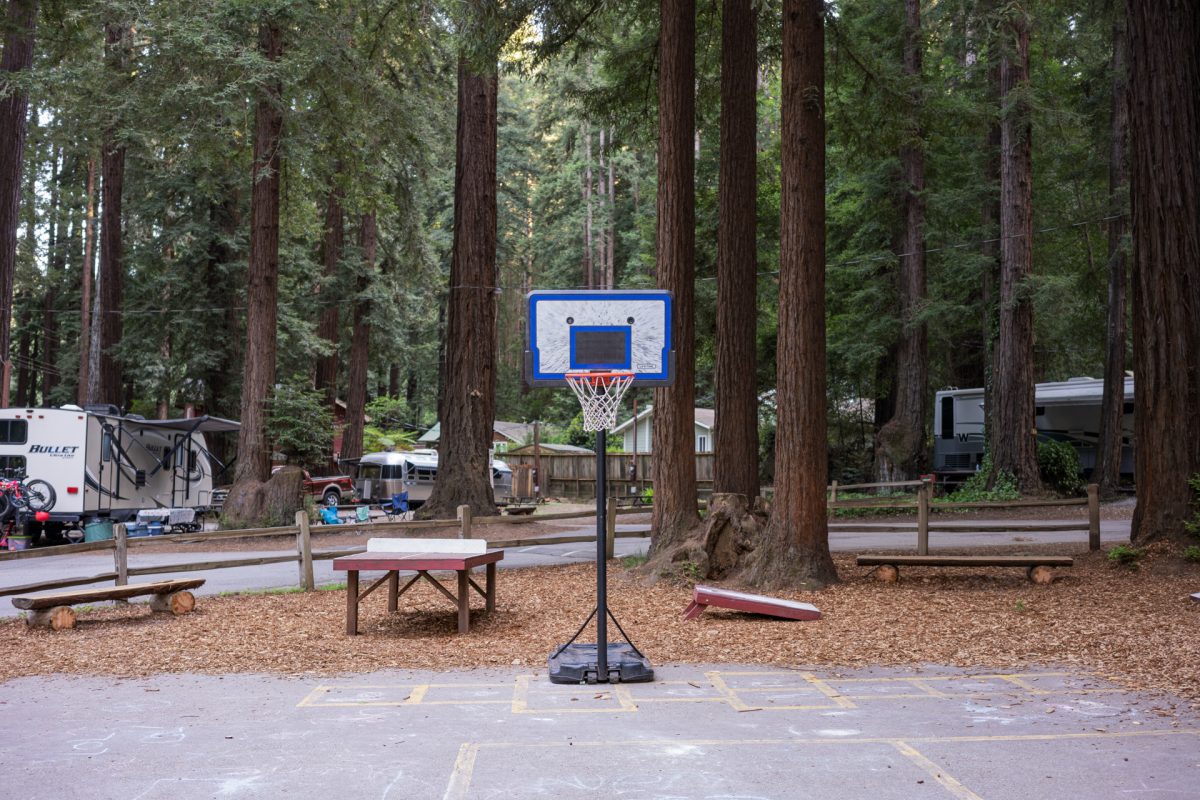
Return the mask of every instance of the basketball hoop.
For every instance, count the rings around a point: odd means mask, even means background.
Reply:
[[[583,413],[583,427],[585,431],[606,431],[615,426],[619,408],[624,395],[633,382],[634,373],[627,371],[596,371],[592,372],[567,372],[564,377],[580,401]]]

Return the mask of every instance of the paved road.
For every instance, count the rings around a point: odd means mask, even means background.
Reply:
[[[2,795],[27,800],[190,800],[194,798],[379,798],[383,800],[593,800],[601,797],[628,800],[944,800],[1035,800],[1050,798],[1198,800],[1200,791],[1200,722],[1194,714],[1171,715],[1164,699],[1122,691],[1094,675],[1072,670],[1029,669],[1018,673],[943,668],[844,670],[723,665],[658,666],[655,683],[611,686],[557,686],[528,671],[388,672],[330,678],[282,678],[248,675],[163,675],[138,680],[68,677],[25,678],[0,683],[0,758],[6,764]]]
[[[24,585],[66,576],[89,576],[112,570],[112,555],[105,553],[0,562],[0,586]],[[299,582],[296,564],[284,563],[165,575],[161,578],[204,577],[207,583],[197,592],[208,595],[238,591],[293,587]],[[930,535],[932,548],[951,548],[989,545],[1067,542],[1086,547],[1087,532],[1007,533],[934,533]],[[838,530],[831,533],[831,550],[842,552],[888,549],[909,550],[916,548],[916,534],[879,532],[871,529],[896,522],[861,522],[859,531]],[[506,568],[594,561],[594,544],[578,543],[515,548],[508,551],[500,566]],[[278,555],[281,551],[263,551],[228,553],[153,553],[141,548],[131,551],[131,566],[144,566]],[[1129,540],[1129,520],[1102,521],[1102,540],[1107,546]],[[618,538],[615,545],[618,557],[646,551],[649,541],[644,538]],[[334,573],[328,560],[313,563],[318,584],[342,582],[345,573]],[[594,530],[594,523],[581,518],[562,525],[560,533],[585,534]],[[18,614],[8,598],[0,598],[0,617]],[[617,531],[648,532],[649,526],[642,524],[618,524]],[[1022,523],[1037,524],[1038,520],[1021,520]],[[139,580],[154,580],[160,576],[150,576]],[[982,525],[989,521],[972,520]],[[106,581],[96,586],[112,585]]]

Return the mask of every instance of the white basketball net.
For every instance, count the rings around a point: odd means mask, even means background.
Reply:
[[[619,408],[625,392],[632,385],[634,373],[599,373],[577,372],[565,374],[565,378],[580,401],[583,413],[583,426],[586,431],[608,430],[615,426]]]

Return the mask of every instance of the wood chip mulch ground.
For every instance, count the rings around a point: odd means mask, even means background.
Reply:
[[[1169,691],[1200,706],[1200,603],[1189,602],[1190,593],[1200,591],[1200,566],[1188,563],[1170,546],[1153,547],[1138,570],[1112,567],[1102,554],[1079,553],[1076,545],[1039,548],[1047,553],[1072,553],[1077,561],[1049,586],[1031,585],[1020,568],[949,569],[903,568],[899,584],[879,584],[847,554],[834,557],[843,582],[820,592],[780,592],[775,595],[816,604],[825,616],[818,622],[794,622],[712,609],[694,622],[680,619],[691,593],[688,587],[661,581],[652,585],[617,561],[610,568],[611,605],[624,627],[653,662],[847,666],[940,664],[995,669],[1061,664],[1092,671],[1136,689]],[[400,668],[447,669],[518,665],[543,669],[548,651],[568,638],[591,610],[595,574],[591,565],[500,570],[497,612],[485,614],[477,597],[469,635],[455,636],[455,608],[427,584],[402,597],[400,612],[388,617],[382,590],[364,601],[358,638],[345,636],[345,597],[342,591],[201,597],[194,613],[177,618],[151,613],[144,604],[81,609],[77,629],[57,632],[28,627],[19,619],[0,621],[0,674],[7,678],[58,673],[122,676],[191,672],[215,674],[241,672],[299,675],[330,675]],[[595,641],[586,631],[580,641]]]

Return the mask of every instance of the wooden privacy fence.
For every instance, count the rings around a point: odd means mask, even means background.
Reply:
[[[595,497],[596,454],[587,453],[544,453],[539,456],[528,454],[503,454],[499,455],[511,466],[526,464],[534,466],[539,459],[541,463],[540,488],[544,496]],[[653,456],[649,453],[608,452],[606,456],[606,481],[609,495],[622,497],[641,492],[653,486]],[[706,497],[712,490],[714,453],[697,453],[695,457],[698,492]]]
[[[0,597],[17,595],[113,580],[115,586],[127,585],[129,577],[295,562],[298,566],[298,586],[307,592],[315,588],[313,562],[363,552],[364,547],[314,551],[312,547],[310,522],[306,512],[299,511],[293,526],[148,537],[128,537],[124,525],[115,525],[113,539],[17,551],[0,552],[0,562],[73,555],[95,552],[113,551],[113,570],[87,576],[67,577],[23,585],[0,587]],[[184,543],[195,544],[231,539],[277,537],[295,537],[295,551],[272,555],[135,567],[129,566],[129,550]],[[460,538],[472,538],[474,526],[529,523],[596,516],[594,511],[539,515],[534,517],[506,516],[472,518],[469,506],[460,506],[456,520],[424,520],[320,526],[324,532],[356,532],[385,535],[405,535],[412,531],[458,528]],[[613,557],[615,538],[647,536],[645,532],[615,532],[616,519],[619,514],[645,513],[647,509],[618,509],[613,498],[608,503],[606,550],[609,558]],[[595,532],[584,535],[550,536],[495,542],[501,548],[595,541]]]
[[[830,488],[829,509],[897,509],[917,511],[917,522],[865,525],[861,522],[839,522],[830,517],[829,531],[859,531],[909,533],[917,533],[918,555],[928,555],[929,532],[1038,532],[1087,531],[1090,551],[1100,550],[1100,522],[1098,484],[1088,484],[1086,497],[1050,500],[987,502],[932,503],[933,484],[926,481],[874,484],[856,484],[839,487],[835,481]],[[1088,507],[1086,519],[1059,523],[985,522],[940,523],[930,521],[930,512],[975,509],[1001,509],[1084,506]],[[887,496],[838,501],[836,492],[865,488],[917,488],[913,501],[897,501]]]

